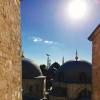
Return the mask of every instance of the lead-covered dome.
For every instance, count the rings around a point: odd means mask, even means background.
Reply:
[[[22,61],[22,78],[25,79],[29,79],[37,77],[43,75],[40,73],[42,73],[40,69],[39,70],[39,66],[34,63],[30,60],[26,58],[23,58]]]
[[[54,79],[54,81],[59,82],[76,83],[91,83],[92,73],[92,67],[91,63],[90,63],[86,61],[68,61],[64,63],[56,72]]]
[[[48,69],[48,74],[53,77],[55,74],[55,73],[60,66],[61,65],[57,62],[54,62]]]

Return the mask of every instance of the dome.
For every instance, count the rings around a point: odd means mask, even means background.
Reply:
[[[54,75],[56,71],[60,66],[60,64],[56,62],[54,62],[48,69],[48,73],[49,75],[54,76]]]
[[[91,63],[90,63],[86,61],[68,61],[64,63],[56,72],[55,76],[54,81],[60,82],[75,83],[85,83],[83,82],[87,83],[91,83],[92,73],[92,67]]]
[[[31,60],[24,58],[22,60],[22,78],[25,79],[29,79],[43,75],[41,74],[41,70],[39,68],[39,66],[38,66],[31,61]]]
[[[49,68],[54,68],[58,69],[60,66],[61,65],[57,62],[55,62],[48,68],[51,69]]]

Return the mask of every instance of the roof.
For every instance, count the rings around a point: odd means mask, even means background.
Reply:
[[[30,60],[30,59],[24,58],[22,60],[22,78],[25,79],[30,79],[41,76],[42,74],[40,73],[42,73],[40,69],[39,70],[39,66],[34,63]]]
[[[49,67],[48,72],[48,74],[52,76],[54,76],[54,75],[56,71],[60,66],[61,65],[57,62],[55,62]]]
[[[92,78],[91,80],[92,74],[92,67],[91,63],[87,62],[88,61],[84,61],[80,60],[82,61],[68,61],[63,64],[56,72],[54,77],[54,81],[58,82],[71,83],[85,83],[83,82],[91,83]],[[83,73],[83,76],[81,77],[85,77],[86,75],[86,80],[88,81],[81,80],[80,82],[80,77]]]
[[[91,34],[88,38],[88,40],[92,41],[93,37],[96,32],[100,27],[100,23]]]

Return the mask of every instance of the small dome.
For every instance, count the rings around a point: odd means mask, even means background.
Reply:
[[[83,82],[81,83],[86,82],[90,83],[92,79],[91,80],[92,76],[92,66],[89,62],[85,61],[67,61],[69,62],[65,62],[56,72],[54,80],[60,82],[65,82],[74,83],[72,82],[76,83],[80,82],[78,83]]]
[[[55,62],[49,67],[48,72],[48,74],[52,76],[54,76],[54,75],[56,71],[60,66],[60,64],[56,62]]]
[[[48,68],[51,69],[49,68],[54,68],[58,69],[60,66],[61,65],[57,62],[55,62]]]
[[[31,60],[24,58],[22,60],[22,78],[25,79],[29,79],[43,75],[41,74],[41,70],[39,68],[39,66],[38,66],[31,61]]]

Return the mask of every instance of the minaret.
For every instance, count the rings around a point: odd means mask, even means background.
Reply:
[[[49,66],[51,66],[51,59],[49,59]]]
[[[64,64],[64,55],[62,59],[62,64]]]
[[[75,56],[76,61],[78,61],[78,57],[79,59],[78,54],[76,49],[76,58]]]
[[[50,57],[49,59],[50,55],[48,54],[46,54],[47,58],[47,68],[51,67],[50,66]]]

